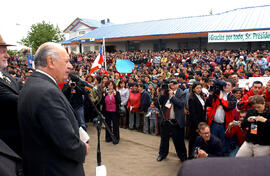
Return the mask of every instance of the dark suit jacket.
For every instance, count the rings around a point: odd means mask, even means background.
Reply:
[[[3,75],[7,76],[10,79],[11,83],[9,85],[7,82],[0,78],[0,114],[1,112],[0,121],[0,139],[1,139],[13,150],[19,155],[23,154],[22,153],[21,139],[20,137],[18,120],[17,113],[17,108],[18,94],[19,92],[17,83],[13,80],[7,72],[3,71],[2,70]]]
[[[189,113],[189,117],[190,127],[193,129],[197,129],[198,124],[201,122],[206,122],[206,112],[201,103],[196,95],[192,93],[189,97],[188,102]]]
[[[148,112],[147,111],[150,105],[150,98],[151,98],[149,93],[145,90],[141,93],[141,98],[140,111],[144,112]]]
[[[186,95],[184,91],[180,88],[178,88],[175,94],[170,100],[170,101],[173,105],[174,106],[175,118],[177,121],[180,127],[180,128],[184,128],[185,126],[185,116],[184,112],[185,102],[185,97]]]
[[[10,148],[0,139],[0,174],[4,176],[23,176],[22,159]]]
[[[52,176],[56,175],[71,176],[84,176],[83,163],[85,159],[86,147],[84,143],[79,139],[78,125],[72,108],[65,96],[54,81],[44,74],[38,72],[34,72],[27,81],[20,94],[18,100],[19,123],[21,128],[22,136],[24,163],[24,169],[27,175],[32,176]]]

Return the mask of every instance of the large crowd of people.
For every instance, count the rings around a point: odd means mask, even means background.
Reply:
[[[215,156],[262,156],[270,154],[270,117],[269,113],[270,93],[270,81],[265,85],[260,81],[254,81],[251,86],[239,87],[239,79],[247,79],[251,77],[270,77],[270,51],[264,50],[249,51],[243,50],[168,50],[158,51],[120,51],[106,54],[106,70],[104,66],[92,74],[90,74],[91,65],[95,59],[98,53],[70,54],[71,63],[73,67],[72,73],[78,77],[80,81],[69,78],[58,85],[74,109],[79,126],[86,130],[88,121],[93,121],[97,113],[92,113],[94,104],[102,112],[109,127],[117,139],[113,141],[107,130],[105,137],[105,142],[112,142],[116,145],[120,142],[121,136],[119,128],[126,128],[130,130],[137,130],[146,134],[162,136],[157,161],[162,161],[168,154],[170,137],[172,137],[176,150],[177,155],[181,161],[191,158],[201,158]],[[7,71],[19,84],[21,90],[30,76],[35,70],[28,67],[26,63],[15,56],[9,58],[9,63]],[[116,59],[124,59],[131,60],[136,65],[131,73],[119,73],[116,68]],[[190,140],[187,151],[184,141],[184,136]]]

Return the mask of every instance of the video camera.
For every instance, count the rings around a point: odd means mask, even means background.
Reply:
[[[73,87],[77,86],[76,85],[76,82],[72,82],[69,84]]]
[[[213,84],[210,88],[210,92],[211,91],[214,93],[212,94],[219,95],[221,90],[222,91],[223,91],[223,87],[227,85],[227,83],[223,81],[219,80],[215,80],[217,81],[214,81],[214,86]]]
[[[161,89],[166,90],[166,91],[169,90],[169,80],[165,79],[164,79],[161,85]]]

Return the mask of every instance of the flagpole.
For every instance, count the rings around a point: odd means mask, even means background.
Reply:
[[[105,47],[106,49],[105,44],[105,38],[103,36],[103,40],[104,54],[104,63],[105,69],[107,72],[107,68],[106,57],[106,52]]]

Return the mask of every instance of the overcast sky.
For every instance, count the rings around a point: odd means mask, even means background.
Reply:
[[[270,0],[189,0],[109,0],[41,0],[2,0],[0,8],[0,33],[6,42],[18,45],[16,42],[25,37],[30,28],[31,25],[42,21],[43,20],[48,23],[51,23],[59,26],[62,31],[77,17],[99,20],[109,18],[112,23],[118,24],[153,20],[182,17],[204,15],[208,14],[212,8],[213,15],[214,14],[238,8],[262,5],[270,5]]]

